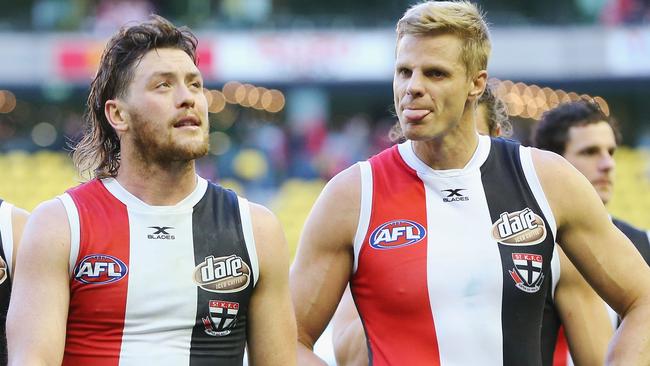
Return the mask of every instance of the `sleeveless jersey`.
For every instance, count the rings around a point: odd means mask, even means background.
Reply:
[[[556,310],[554,304],[554,296],[549,292],[547,296],[544,312],[544,320],[542,330],[542,350],[543,364],[546,366],[572,366],[573,364],[568,345],[561,322],[559,315]],[[612,218],[612,221],[616,227],[628,237],[640,253],[648,265],[650,265],[650,231],[642,231],[616,218]],[[617,313],[608,305],[604,303],[611,321],[614,328],[618,327],[620,321]],[[557,271],[557,277],[560,277],[560,271]],[[553,276],[556,277],[556,272],[553,272]]]
[[[360,165],[362,186],[360,219],[354,244],[355,258],[351,289],[367,335],[369,359],[372,365],[541,365],[540,332],[544,302],[554,249],[555,222],[532,163],[530,150],[512,141],[480,136],[477,149],[469,163],[462,169],[434,170],[417,158],[409,141],[386,150]]]
[[[70,274],[70,299],[65,350],[63,365],[242,365],[245,344],[249,301],[258,276],[258,263],[247,201],[232,192],[197,177],[198,183],[194,192],[174,206],[152,206],[145,204],[127,191],[114,179],[94,180],[70,190],[59,198],[66,208],[71,229]]]
[[[12,208],[13,205],[0,199],[0,323],[0,365],[6,365],[8,361],[7,356],[6,331],[6,318],[11,292],[11,276],[12,268],[13,246]]]

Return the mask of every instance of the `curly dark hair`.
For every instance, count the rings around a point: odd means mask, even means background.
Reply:
[[[614,118],[605,114],[597,103],[589,98],[583,98],[576,101],[561,104],[555,108],[548,111],[543,114],[541,120],[533,130],[531,140],[534,147],[554,152],[563,156],[569,137],[569,131],[571,127],[580,126],[601,122],[607,122],[613,130],[617,145],[621,143],[621,135],[618,123]]]

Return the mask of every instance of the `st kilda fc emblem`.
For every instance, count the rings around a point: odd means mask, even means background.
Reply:
[[[542,272],[543,257],[541,255],[525,253],[512,253],[512,257],[514,264],[514,269],[508,271],[515,282],[516,287],[528,293],[536,293],[540,288],[544,279],[544,275]]]
[[[205,327],[205,333],[211,336],[219,337],[227,335],[231,333],[231,329],[236,325],[239,307],[239,303],[219,300],[209,300],[209,316],[201,319]]]

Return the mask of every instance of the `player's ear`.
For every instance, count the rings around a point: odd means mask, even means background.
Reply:
[[[105,102],[104,110],[105,116],[107,120],[115,130],[117,132],[123,132],[128,129],[128,125],[125,118],[126,112],[122,107],[122,103],[117,99],[110,99]]]
[[[487,83],[488,76],[486,70],[479,70],[476,74],[471,80],[470,89],[468,95],[468,99],[473,100],[478,100],[485,90]]]

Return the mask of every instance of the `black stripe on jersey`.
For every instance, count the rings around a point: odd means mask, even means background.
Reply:
[[[497,222],[503,213],[513,213],[529,208],[544,221],[547,235],[544,241],[535,245],[510,245],[498,244],[501,256],[503,281],[502,304],[503,366],[541,365],[540,338],[540,331],[543,310],[550,269],[550,263],[554,243],[554,239],[547,222],[527,182],[521,163],[518,143],[500,138],[492,139],[491,149],[488,158],[481,168],[482,180],[491,217],[493,223]],[[542,255],[541,273],[546,277],[538,290],[534,292],[527,292],[517,287],[511,272],[516,270],[513,257],[515,253],[523,254]],[[533,262],[528,262],[529,267]]]
[[[197,285],[197,307],[196,322],[192,332],[190,355],[190,366],[223,365],[242,365],[245,345],[247,337],[247,317],[250,297],[252,293],[253,277],[251,261],[247,251],[243,233],[237,197],[235,193],[213,184],[209,183],[206,194],[195,207],[192,218],[195,264],[206,268],[206,273],[212,271],[211,276],[225,268],[225,261],[220,262],[219,258],[235,256],[241,258],[250,271],[248,285],[239,291],[228,293],[209,291]],[[210,312],[211,302],[218,305],[211,308],[216,311]],[[237,304],[237,310],[227,305]],[[205,264],[216,264],[211,268]],[[241,273],[241,269],[234,271]],[[234,320],[234,325],[230,326]]]
[[[647,233],[636,228],[620,220],[613,218],[612,220],[616,227],[627,236],[641,254],[645,261],[650,265],[650,244]]]
[[[0,358],[0,365],[6,365],[8,361],[7,358],[6,329],[6,318],[11,292],[11,279],[9,273],[9,265],[5,254],[2,235],[0,235],[0,256],[6,265],[4,270],[8,272],[2,275],[3,278],[6,274],[6,279],[0,285]],[[4,200],[0,199],[0,206],[4,204]]]

